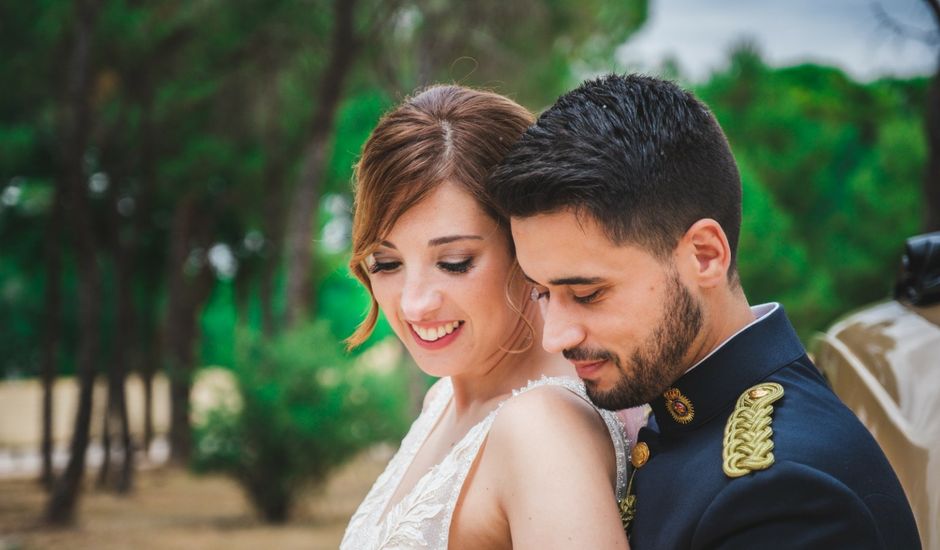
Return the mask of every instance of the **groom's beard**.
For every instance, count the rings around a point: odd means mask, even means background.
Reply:
[[[682,362],[703,324],[702,308],[676,275],[667,296],[662,319],[646,341],[634,351],[629,360],[630,370],[625,369],[622,361],[616,354],[604,349],[575,348],[563,351],[563,355],[570,360],[593,361],[608,360],[617,368],[619,375],[614,387],[605,391],[600,391],[594,381],[584,380],[588,396],[599,408],[617,410],[638,406],[650,402],[665,391],[687,368]]]

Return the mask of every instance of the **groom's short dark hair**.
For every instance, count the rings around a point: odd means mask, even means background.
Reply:
[[[738,170],[724,133],[706,106],[689,93],[671,82],[640,75],[610,75],[586,82],[560,98],[538,118],[490,176],[487,191],[507,216],[523,218],[572,208],[578,215],[590,214],[614,243],[637,243],[662,258],[669,254],[690,226],[701,218],[714,218],[724,229],[731,247],[733,268],[741,220],[741,185]]]

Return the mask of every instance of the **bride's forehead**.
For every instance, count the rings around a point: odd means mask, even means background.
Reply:
[[[465,191],[442,186],[404,212],[392,225],[385,239],[392,240],[409,237],[413,235],[426,239],[441,236],[432,233],[446,232],[448,234],[455,232],[464,233],[470,232],[487,237],[494,232],[498,224],[485,211],[475,198]]]

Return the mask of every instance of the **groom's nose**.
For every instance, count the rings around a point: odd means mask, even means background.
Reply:
[[[563,311],[550,304],[542,310],[544,321],[542,348],[551,353],[560,353],[564,350],[577,347],[585,338],[585,332],[583,327],[572,319],[568,318]]]

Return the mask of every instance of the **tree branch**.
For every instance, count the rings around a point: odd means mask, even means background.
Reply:
[[[882,26],[886,27],[895,34],[904,38],[916,40],[925,44],[932,46],[940,45],[940,0],[924,0],[937,19],[937,28],[932,30],[922,29],[902,22],[888,13],[884,8],[880,2],[873,2],[871,5],[874,16]]]

